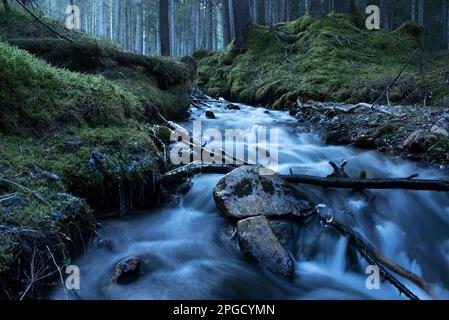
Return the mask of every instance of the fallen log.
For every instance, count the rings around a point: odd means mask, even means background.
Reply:
[[[354,190],[377,189],[399,189],[423,191],[434,191],[445,192],[449,191],[449,181],[445,180],[435,180],[413,179],[417,174],[404,178],[391,178],[369,179],[356,179],[340,177],[321,177],[309,175],[297,174],[281,175],[279,176],[290,183],[298,183],[317,186],[325,188],[354,189]],[[237,168],[239,164],[218,164],[204,163],[200,161],[196,161],[171,171],[162,176],[161,182],[166,181],[172,182],[178,179],[191,177],[197,174],[226,174]]]
[[[211,164],[204,163],[197,161],[170,171],[166,173],[160,178],[159,182],[165,184],[170,183],[177,182],[183,179],[192,177],[198,174],[226,174],[232,171],[238,167],[237,165],[233,165]]]
[[[401,189],[410,190],[433,191],[445,192],[449,191],[449,180],[429,180],[421,179],[399,178],[360,179],[329,177],[328,178],[299,174],[294,174],[292,175],[282,175],[282,178],[287,181],[293,183],[299,183],[317,186],[325,188],[336,188],[360,190],[371,189]]]
[[[162,121],[166,124],[168,128],[185,137],[185,138],[189,136],[189,131],[183,127],[173,121],[169,121],[159,113],[158,114]],[[223,150],[220,150],[222,158],[225,162],[231,162],[239,164],[249,165],[249,163],[242,159],[238,158],[231,154]],[[216,154],[213,151],[208,149],[203,146],[198,145],[194,143],[193,139],[186,139],[189,141],[185,141],[188,145],[188,146],[194,149],[199,150],[203,153],[204,152],[211,154]]]
[[[372,105],[367,103],[362,102],[355,105],[351,105],[350,107],[346,108],[338,106],[326,106],[322,105],[319,107],[311,105],[303,105],[298,100],[297,105],[303,107],[313,109],[319,112],[330,111],[348,114],[352,113],[359,109],[366,109],[374,111],[394,117],[399,118],[404,118],[407,114],[398,114],[385,110],[384,110],[376,105]]]
[[[390,273],[387,268],[404,278],[409,280],[417,285],[432,297],[434,297],[434,295],[427,283],[422,278],[400,266],[383,256],[375,249],[364,241],[363,237],[352,229],[336,220],[332,213],[329,213],[333,210],[323,205],[318,205],[316,211],[322,223],[335,229],[344,236],[348,238],[349,242],[362,256],[370,265],[375,265],[377,266],[382,277],[388,281],[402,293],[412,300],[419,300],[419,298],[403,284]]]
[[[393,286],[397,288],[399,292],[403,294],[412,300],[419,300],[419,298],[389,272],[386,269],[374,256],[372,252],[359,235],[344,225],[338,222],[334,218],[334,220],[327,224],[335,229],[348,238],[350,243],[363,257],[370,265],[375,265],[379,267],[379,270],[383,278],[390,282]]]

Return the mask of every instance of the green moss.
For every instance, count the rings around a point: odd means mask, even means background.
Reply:
[[[403,36],[408,36],[414,38],[419,38],[422,36],[423,32],[423,27],[415,22],[409,21],[410,22],[406,22],[403,24],[397,29],[394,32],[399,34]]]
[[[367,30],[360,16],[332,13],[322,19],[315,20],[307,16],[295,21],[278,24],[273,29],[256,26],[251,26],[247,34],[247,41],[242,52],[236,51],[232,45],[222,52],[206,55],[198,61],[198,84],[213,96],[221,96],[250,103],[262,103],[272,105],[276,108],[287,108],[298,98],[305,100],[309,99],[332,102],[349,102],[374,101],[400,70],[412,52],[419,47],[419,31],[413,23],[406,23],[396,31],[390,33],[383,30]],[[392,90],[390,97],[394,102],[410,99],[420,100],[402,88],[418,70],[413,63],[408,67],[401,80]],[[409,85],[416,86],[417,78]],[[445,93],[449,90],[441,88]]]
[[[239,197],[245,197],[251,195],[252,191],[252,185],[251,180],[247,179],[243,179],[243,180],[234,186],[234,193]]]
[[[81,33],[66,30],[61,23],[47,18],[42,18],[54,28],[75,40],[75,44],[60,40],[25,14],[15,10],[7,14],[0,8],[0,39],[8,42],[0,42],[0,181],[0,298],[13,297],[24,290],[27,269],[34,254],[40,259],[37,263],[53,266],[47,245],[54,254],[59,265],[71,257],[72,249],[79,247],[83,241],[90,238],[95,222],[93,211],[149,207],[155,204],[155,181],[166,164],[163,153],[158,150],[148,132],[161,131],[144,122],[153,122],[159,112],[169,119],[184,118],[188,106],[190,82],[196,67],[192,59],[174,60],[136,55],[120,51],[112,45]],[[3,201],[10,193],[14,195],[15,202]],[[11,43],[25,49],[21,50]]]
[[[38,22],[36,20],[23,10],[12,8],[10,12],[5,12],[4,8],[0,6],[0,40],[3,41],[10,39],[41,38],[56,39],[60,38],[56,34]],[[63,35],[79,43],[88,42],[95,42],[102,46],[110,47],[112,48],[116,47],[113,43],[103,38],[95,38],[80,31],[74,30],[68,30],[65,26],[64,21],[58,20],[50,17],[42,16],[40,18],[44,23]]]
[[[140,114],[140,107],[136,98],[118,86],[100,77],[84,75],[54,68],[24,51],[0,42],[0,74],[2,86],[0,93],[0,128],[0,132],[20,133],[25,130],[39,131],[56,129],[62,126],[74,126],[123,125]]]

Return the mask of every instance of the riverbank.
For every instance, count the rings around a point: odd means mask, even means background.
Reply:
[[[272,27],[251,26],[247,33],[246,42],[241,50],[237,50],[232,43],[224,52],[215,53],[200,49],[194,55],[198,62],[198,84],[208,95],[256,105],[270,106],[274,109],[289,110],[302,123],[309,123],[322,134],[328,144],[350,144],[362,148],[371,148],[397,156],[417,161],[422,165],[445,168],[449,166],[448,151],[449,141],[447,136],[449,107],[449,54],[428,54],[420,50],[422,30],[420,26],[411,22],[406,23],[393,32],[366,30],[363,19],[358,16],[332,13],[319,21],[306,16],[292,22],[281,23]],[[380,96],[382,105],[402,105],[394,108],[405,117],[391,116],[362,108],[350,113],[334,111],[320,107],[326,105],[369,103],[376,101]],[[399,79],[390,89],[387,95],[382,95],[404,66],[408,65]]]
[[[0,299],[18,299],[39,298],[48,283],[58,278],[58,269],[71,264],[72,256],[84,251],[95,230],[98,216],[124,214],[130,209],[151,208],[158,202],[158,189],[154,182],[167,165],[165,152],[163,129],[155,124],[159,113],[171,120],[182,120],[187,114],[191,86],[195,65],[189,59],[182,61],[141,56],[121,51],[108,42],[90,37],[80,32],[66,30],[61,22],[44,18],[45,22],[75,42],[62,40],[25,14],[14,10],[7,13],[0,9],[0,167]]]
[[[399,106],[393,107],[383,106],[379,108],[391,114],[382,113],[368,108],[360,108],[355,111],[347,113],[341,110],[348,110],[353,105],[327,104],[310,101],[291,111],[301,125],[305,125],[318,132],[327,144],[340,145],[351,145],[363,149],[374,149],[392,158],[401,158],[414,161],[423,167],[433,167],[441,170],[445,173],[449,172],[449,109],[437,106],[426,107],[418,106]]]

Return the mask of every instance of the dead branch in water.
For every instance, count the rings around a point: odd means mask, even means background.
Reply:
[[[176,132],[176,133],[186,135],[184,136],[189,136],[188,130],[176,123],[168,120],[159,113],[158,114],[161,119],[168,127],[170,129]],[[249,163],[242,159],[238,158],[231,154],[223,150],[219,150],[221,153],[222,158],[225,162],[232,161],[232,163],[236,163],[240,164],[249,165]],[[216,154],[216,152],[194,143],[193,139],[188,139],[188,141],[183,141],[187,143],[193,150],[198,150],[202,153]]]
[[[398,280],[390,273],[385,269],[387,268],[404,278],[409,280],[414,283],[431,296],[436,297],[427,283],[422,278],[400,266],[387,258],[371,246],[366,243],[361,235],[347,226],[336,220],[334,216],[329,216],[316,210],[319,217],[324,224],[332,227],[347,238],[352,246],[358,251],[369,264],[378,266],[382,276],[400,291],[400,293],[404,293],[408,297],[413,300],[420,299],[415,295],[409,289]]]
[[[343,235],[348,238],[350,243],[363,257],[370,265],[374,265],[378,266],[380,272],[383,278],[390,282],[393,286],[397,288],[400,293],[402,293],[412,300],[418,300],[420,299],[403,284],[392,275],[378,260],[373,253],[373,251],[363,240],[361,236],[346,226],[340,223],[334,219],[334,220],[326,224],[335,229]]]
[[[282,175],[282,178],[287,181],[293,183],[299,183],[317,186],[325,188],[336,188],[360,190],[371,189],[397,189],[446,192],[449,191],[449,181],[443,180],[410,179],[410,177],[406,178],[391,178],[369,179],[356,179],[348,178],[326,177],[328,178],[299,174],[295,174],[291,175]]]
[[[238,167],[237,165],[232,165],[210,164],[204,163],[197,161],[173,170],[166,173],[161,177],[160,182],[163,183],[170,183],[179,181],[183,179],[191,177],[198,174],[226,174],[232,171]]]
[[[283,179],[292,183],[298,183],[312,185],[327,188],[353,189],[357,190],[372,189],[401,189],[410,190],[433,191],[449,191],[449,181],[441,180],[423,180],[413,179],[417,174],[404,178],[359,179],[332,177],[332,175],[328,177],[320,177],[308,175],[296,174],[291,175],[278,175]],[[162,182],[172,182],[191,177],[197,174],[226,174],[240,166],[238,165],[205,163],[197,161],[173,170],[163,175],[160,180]]]
[[[359,103],[355,105],[353,105],[347,108],[336,106],[330,106],[330,107],[322,105],[319,107],[311,105],[305,105],[301,104],[298,100],[298,105],[302,105],[302,107],[309,108],[313,109],[319,112],[326,111],[332,111],[338,113],[342,113],[349,114],[359,109],[366,109],[375,111],[379,113],[388,115],[394,117],[399,118],[403,118],[407,115],[405,114],[397,114],[383,109],[375,105],[373,105],[366,103]]]
[[[436,191],[445,192],[449,191],[449,181],[443,180],[412,179],[415,175],[405,178],[391,178],[369,179],[360,179],[344,178],[330,177],[324,178],[307,175],[280,175],[283,179],[290,182],[308,184],[318,186],[325,188],[336,188],[360,190],[371,189],[399,189],[425,191]]]

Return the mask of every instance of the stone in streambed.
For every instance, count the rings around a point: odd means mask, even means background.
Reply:
[[[119,262],[116,266],[115,270],[115,274],[111,281],[114,284],[131,282],[137,278],[140,272],[140,268],[142,261],[141,257],[133,256],[134,257],[129,257]]]
[[[417,130],[409,135],[403,143],[403,147],[411,153],[422,153],[427,152],[430,147],[436,142],[437,138],[435,135],[429,133],[424,130]]]
[[[211,111],[209,110],[205,112],[205,115],[207,119],[216,119],[216,117],[214,113]]]
[[[219,181],[213,192],[214,197],[217,207],[227,216],[236,219],[242,219],[255,216],[263,215],[274,218],[278,217],[287,216],[305,217],[311,214],[312,207],[311,202],[307,200],[308,196],[298,190],[296,186],[287,182],[273,172],[258,166],[244,166],[234,170]]]
[[[236,105],[231,103],[232,104],[228,104],[226,107],[227,110],[241,110],[241,108],[240,107]]]
[[[265,216],[257,216],[238,221],[237,230],[238,241],[242,252],[253,258],[263,267],[274,273],[283,275],[287,277],[292,277],[294,273],[294,261],[289,252],[284,248],[279,240],[274,233],[269,221]]]
[[[439,136],[445,137],[449,137],[449,134],[447,130],[438,126],[434,125],[431,129],[431,133],[436,135]]]

